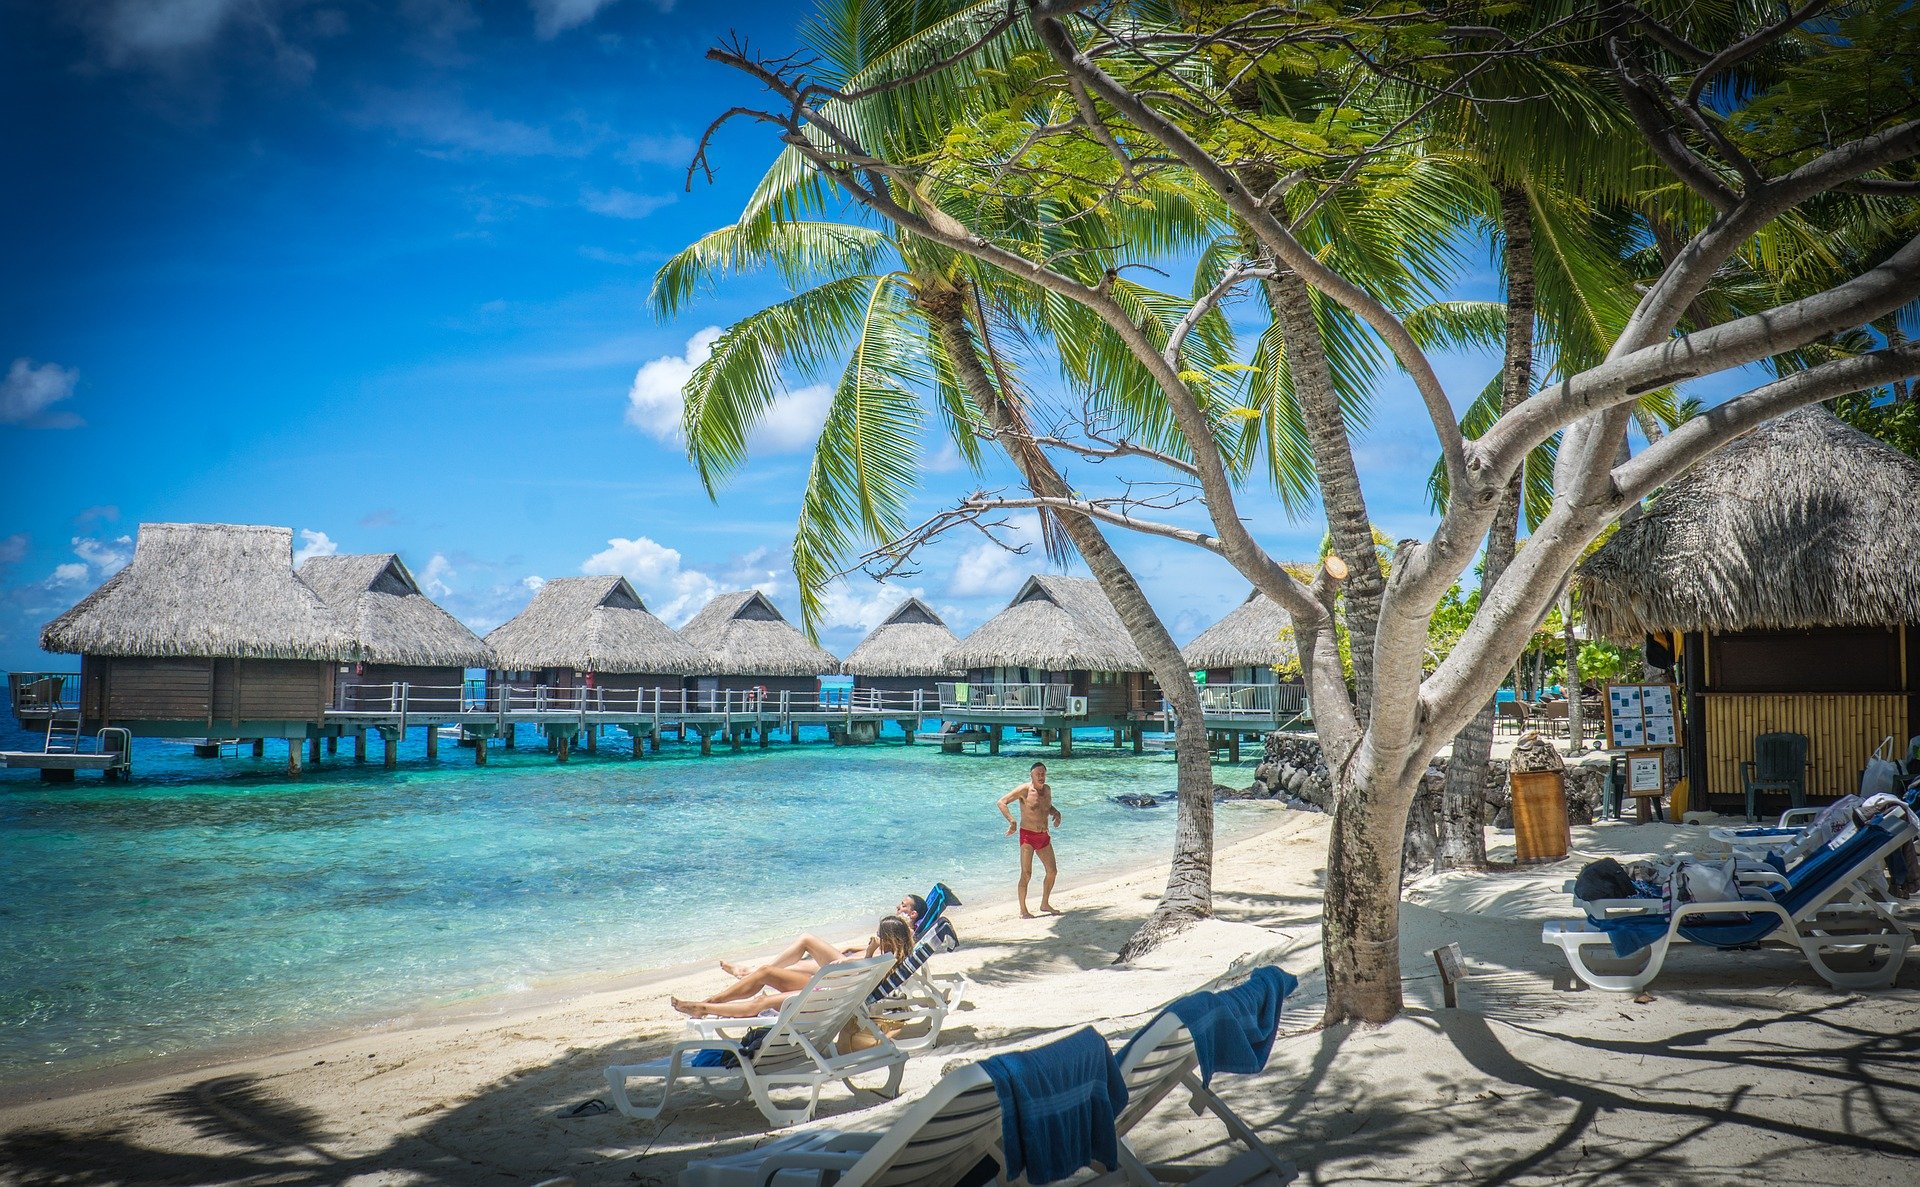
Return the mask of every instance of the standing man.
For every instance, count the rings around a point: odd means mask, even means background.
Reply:
[[[1037,853],[1045,870],[1040,906],[1041,914],[1060,914],[1051,904],[1050,896],[1058,873],[1049,828],[1060,825],[1062,815],[1053,803],[1044,763],[1036,762],[1031,767],[1028,781],[1001,798],[998,803],[999,810],[1008,823],[1007,836],[1013,836],[1018,831],[1020,846],[1020,875],[1018,883],[1018,899],[1022,918],[1035,918],[1027,906],[1027,892],[1034,857]],[[1017,821],[1009,811],[1009,805],[1018,800],[1021,812]]]

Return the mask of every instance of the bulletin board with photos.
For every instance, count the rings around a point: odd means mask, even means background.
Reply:
[[[1678,721],[1678,698],[1672,683],[1651,684],[1610,684],[1606,687],[1607,734],[1609,748],[1630,750],[1672,747],[1680,744]]]

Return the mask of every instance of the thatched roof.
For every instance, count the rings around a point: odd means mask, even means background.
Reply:
[[[1007,607],[949,651],[946,662],[957,668],[1026,667],[1057,671],[1145,671],[1147,665],[1096,581],[1089,578],[1042,575],[1029,577]]]
[[[493,655],[477,635],[424,595],[412,574],[395,553],[313,556],[301,565],[297,575],[321,597],[357,643],[361,658],[369,662],[439,667],[489,667]]]
[[[786,620],[766,596],[755,589],[719,594],[680,629],[680,637],[715,665],[715,670],[728,675],[811,676],[836,674],[841,670],[838,659],[813,643]]]
[[[140,525],[133,560],[85,599],[43,629],[40,643],[47,651],[109,656],[291,659],[326,661],[354,659],[358,651],[352,638],[313,590],[296,577],[292,563],[292,531],[284,527],[156,523]]]
[[[1891,624],[1920,620],[1920,462],[1844,424],[1815,405],[1768,422],[1705,459],[1664,491],[1641,518],[1624,526],[1576,571],[1584,609],[1600,634],[1633,642],[1654,631],[1773,629]]]
[[[959,641],[938,615],[917,597],[910,597],[903,602],[852,651],[842,665],[844,674],[869,677],[908,677],[953,675],[961,671],[946,662],[946,655]]]
[[[1188,668],[1197,670],[1239,667],[1272,667],[1298,662],[1298,651],[1291,629],[1291,616],[1266,596],[1255,590],[1236,608],[1189,643],[1181,652]]]
[[[554,579],[543,583],[526,609],[485,637],[501,670],[532,671],[549,668],[570,668],[580,672],[683,674],[710,672],[714,668],[646,608],[637,593],[623,576],[604,575]]]

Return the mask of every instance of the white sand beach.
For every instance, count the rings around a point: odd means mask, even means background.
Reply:
[[[1008,898],[972,897],[954,916],[966,946],[938,966],[972,976],[971,1006],[953,1016],[938,1048],[912,1058],[902,1102],[829,1087],[814,1125],[877,1129],[952,1064],[1085,1024],[1122,1037],[1173,996],[1269,961],[1301,977],[1265,1074],[1215,1080],[1221,1094],[1313,1183],[1907,1184],[1920,1180],[1920,972],[1909,970],[1893,991],[1838,993],[1817,980],[1797,953],[1677,951],[1648,1001],[1572,988],[1561,955],[1539,943],[1540,921],[1568,913],[1561,884],[1591,856],[1702,847],[1705,829],[1620,823],[1575,829],[1575,856],[1553,865],[1446,876],[1412,887],[1403,916],[1408,1012],[1386,1028],[1317,1027],[1320,995],[1318,909],[1327,817],[1274,808],[1274,826],[1217,854],[1216,918],[1130,968],[1113,968],[1110,954],[1151,908],[1165,866],[1070,886],[1057,895],[1064,916],[1021,921]],[[611,1114],[562,1119],[567,1107],[604,1093],[603,1067],[659,1054],[681,1027],[666,996],[714,990],[722,975],[704,970],[587,992],[501,1017],[350,1036],[315,1047],[119,1083],[0,1108],[0,1183],[135,1183],[530,1184],[563,1174],[582,1184],[670,1184],[690,1157],[755,1145],[769,1133],[751,1105],[693,1102],[650,1124]],[[1170,1105],[1137,1134],[1150,1157],[1222,1160],[1226,1154],[1215,1122]],[[1458,1009],[1442,1009],[1429,949],[1458,942],[1469,968]],[[1511,857],[1511,838],[1490,834],[1495,859]]]

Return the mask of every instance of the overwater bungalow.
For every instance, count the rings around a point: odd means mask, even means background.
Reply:
[[[688,682],[697,706],[733,704],[743,694],[756,694],[769,705],[782,698],[818,704],[820,676],[840,673],[840,662],[794,627],[763,593],[754,589],[719,594],[678,630],[680,638],[708,665]]]
[[[841,666],[843,673],[853,678],[854,693],[870,692],[889,703],[919,692],[928,706],[937,703],[938,682],[959,677],[963,672],[947,663],[947,654],[959,641],[938,614],[918,597],[909,597],[897,606],[851,652]]]
[[[1576,573],[1584,611],[1600,635],[1674,656],[1683,698],[1683,742],[1692,804],[1745,811],[1742,762],[1753,758],[1760,734],[1793,733],[1806,739],[1805,792],[1813,803],[1859,789],[1861,770],[1881,740],[1892,736],[1903,756],[1908,739],[1920,732],[1920,463],[1814,406],[1771,421],[1713,455],[1664,490],[1639,519],[1624,525]],[[1789,791],[1761,794],[1762,813],[1785,808]]]
[[[132,562],[41,632],[46,651],[81,655],[81,667],[69,725],[82,736],[106,727],[123,728],[136,737],[288,738],[290,770],[299,768],[301,739],[317,735],[333,697],[337,666],[360,658],[355,639],[317,593],[294,574],[291,529],[266,526],[157,523],[140,525]]]
[[[1298,674],[1298,654],[1289,614],[1256,589],[1237,607],[1190,642],[1181,652],[1188,667],[1198,674],[1204,707],[1210,719],[1244,718],[1251,723],[1280,721],[1305,711],[1304,689]]]
[[[1071,752],[1074,727],[1111,727],[1117,740],[1128,730],[1139,747],[1138,721],[1157,711],[1159,698],[1146,665],[1119,617],[1093,579],[1052,575],[1029,576],[1006,608],[947,652],[947,664],[965,672],[965,679],[941,684],[941,717],[948,722],[987,725],[996,752],[1002,726],[1028,726],[1058,737],[1064,754]]]
[[[466,669],[493,667],[492,652],[477,635],[426,596],[403,561],[394,553],[315,556],[301,564],[297,575],[324,600],[358,647],[359,660],[341,665],[335,675],[334,707],[341,710],[399,708],[403,698],[410,712],[459,711],[465,704]]]
[[[540,687],[550,700],[572,704],[576,699],[651,705],[664,689],[668,708],[678,708],[678,693],[689,674],[713,671],[712,664],[651,612],[625,577],[608,575],[552,579],[543,584],[522,613],[489,633],[485,642],[494,652],[498,682],[525,688],[527,696]]]

